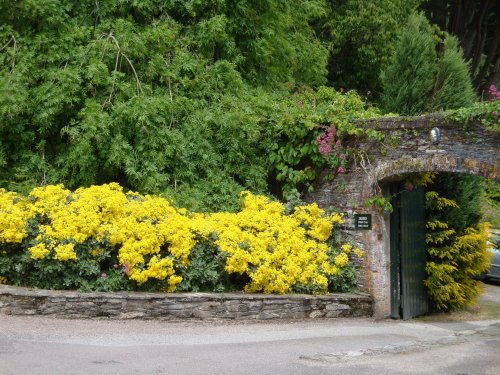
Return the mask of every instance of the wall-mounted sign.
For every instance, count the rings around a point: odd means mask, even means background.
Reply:
[[[371,230],[372,228],[372,218],[371,214],[355,214],[354,217],[355,223],[355,227],[356,229],[367,230]]]

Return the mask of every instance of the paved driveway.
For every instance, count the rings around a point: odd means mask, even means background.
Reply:
[[[469,374],[500,374],[500,316],[495,316],[497,310],[489,308],[472,309],[467,315],[435,316],[406,322],[389,320],[349,319],[269,323],[198,322],[176,323],[157,321],[67,320],[39,317],[0,316],[0,374],[204,374],[255,374],[259,375],[294,374]],[[500,285],[487,285],[486,295],[478,302],[500,307]],[[491,310],[493,315],[481,316],[487,312]]]

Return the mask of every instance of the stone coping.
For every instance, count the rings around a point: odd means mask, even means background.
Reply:
[[[426,129],[437,125],[441,128],[456,128],[462,126],[449,120],[447,120],[445,114],[441,113],[432,113],[418,116],[404,116],[386,117],[363,119],[354,120],[356,123],[364,126],[381,130],[413,129]]]
[[[13,315],[37,315],[67,318],[92,318],[103,317],[115,319],[145,319],[178,320],[195,319],[199,320],[214,319],[244,320],[295,319],[314,319],[344,317],[371,317],[373,313],[372,300],[367,294],[342,294],[312,295],[296,294],[278,295],[235,293],[158,293],[136,292],[88,292],[48,290],[0,285],[0,314]]]

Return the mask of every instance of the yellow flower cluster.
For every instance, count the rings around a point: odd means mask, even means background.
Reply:
[[[26,230],[26,222],[29,216],[29,212],[26,207],[26,201],[24,200],[14,192],[8,192],[0,188],[0,243],[21,243],[27,235]]]
[[[268,201],[266,197],[253,195],[248,192],[243,192],[243,207],[239,213],[217,213],[203,216],[199,215],[193,216],[193,230],[205,237],[212,233],[216,234],[217,239],[215,243],[227,256],[225,268],[228,273],[249,274],[251,281],[245,288],[246,292],[288,293],[294,285],[313,285],[315,290],[326,292],[328,285],[328,276],[337,274],[339,268],[345,267],[348,261],[347,255],[343,253],[333,262],[329,260],[329,247],[326,242],[332,234],[333,225],[343,223],[341,216],[333,213],[329,218],[316,204],[297,207],[291,215],[284,215],[284,208],[281,203]]]
[[[166,199],[156,196],[142,196],[136,193],[125,193],[117,183],[83,188],[71,192],[60,185],[48,186],[34,189],[26,199],[0,189],[0,243],[20,243],[27,237],[26,225],[30,217],[39,221],[39,233],[28,250],[35,261],[49,257],[62,262],[78,259],[79,246],[89,240],[97,241],[100,245],[89,251],[94,258],[102,251],[117,251],[118,262],[125,268],[130,279],[142,284],[151,279],[166,280],[166,290],[173,291],[182,280],[175,270],[188,265],[190,252],[197,242],[215,238],[215,244],[226,257],[225,270],[229,273],[247,274],[251,280],[245,288],[247,292],[287,293],[296,285],[312,285],[316,291],[327,291],[329,277],[348,264],[348,254],[354,249],[348,244],[343,245],[339,254],[335,255],[326,242],[330,237],[334,225],[344,222],[339,214],[327,215],[315,204],[297,207],[291,215],[285,215],[283,204],[270,201],[265,196],[255,196],[248,192],[242,193],[243,205],[239,213],[188,214],[186,210],[174,208]],[[360,249],[353,250],[360,257]]]
[[[129,278],[141,284],[152,278],[168,281],[168,290],[173,290],[180,281],[179,277],[174,275],[174,263],[187,264],[190,250],[195,244],[194,235],[190,230],[190,219],[184,215],[185,211],[174,209],[166,199],[132,193],[125,194],[117,183],[78,189],[72,193],[61,185],[48,186],[33,189],[27,199],[22,200],[13,193],[1,192],[2,223],[0,233],[1,242],[21,242],[26,236],[26,219],[38,217],[44,218],[43,222],[50,223],[40,225],[36,243],[28,249],[35,260],[43,259],[53,253],[53,258],[60,261],[67,261],[77,259],[76,246],[92,238],[102,242],[108,241],[111,248],[118,245],[118,259],[122,265],[127,265]]]

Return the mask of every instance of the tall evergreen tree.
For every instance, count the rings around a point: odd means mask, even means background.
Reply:
[[[455,37],[447,35],[444,41],[444,49],[443,54],[438,63],[438,73],[435,88],[435,94],[432,103],[432,110],[453,109],[470,106],[477,100],[470,77],[468,64],[464,60],[462,51],[458,44],[458,40]]]
[[[414,115],[422,113],[429,109],[429,102],[436,79],[437,72],[435,44],[430,24],[423,15],[415,14],[409,18],[407,25],[398,42],[390,64],[382,76],[383,96],[382,100],[384,109],[389,112],[395,112],[405,115]]]
[[[461,209],[454,200],[440,196],[436,191],[426,192],[426,214],[427,218],[426,227],[427,260],[426,271],[428,276],[425,282],[431,302],[434,308],[440,310],[453,310],[462,308],[472,302],[481,291],[481,284],[473,277],[482,273],[488,268],[489,262],[487,247],[488,225],[484,223],[461,228],[455,227],[450,212],[458,213],[457,220],[466,218],[459,213]]]

